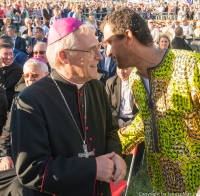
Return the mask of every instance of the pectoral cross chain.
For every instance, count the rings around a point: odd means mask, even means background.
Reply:
[[[92,151],[88,152],[87,147],[86,143],[85,145],[84,143],[83,146],[84,153],[78,153],[78,157],[83,158],[81,157],[88,158],[91,156],[94,156],[96,154]]]

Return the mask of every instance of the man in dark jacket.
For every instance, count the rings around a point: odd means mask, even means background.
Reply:
[[[14,48],[24,53],[26,53],[26,42],[24,38],[17,36],[16,31],[16,27],[13,25],[9,25],[11,26],[8,26],[6,30],[7,34],[7,35],[11,36],[11,37],[13,40],[14,44]]]
[[[188,50],[192,51],[192,49],[185,41],[183,37],[184,37],[183,34],[183,28],[181,27],[177,27],[175,30],[175,37],[172,41],[172,48],[175,49],[179,49]]]
[[[13,39],[9,36],[7,35],[3,35],[1,36],[0,37],[0,44],[5,43],[9,43],[14,49],[13,50],[14,57],[14,61],[22,67],[23,67],[23,66],[27,59],[27,55],[25,53],[18,50],[14,48],[14,45]]]
[[[13,61],[14,59],[13,49],[11,45],[7,43],[2,43],[4,44],[0,44],[0,86],[1,86],[5,89],[8,102],[8,109],[9,111],[12,101],[13,97],[15,93],[15,86],[21,77],[23,72],[21,67],[17,63]]]
[[[52,16],[52,11],[49,7],[49,3],[45,3],[44,6],[44,8],[42,10],[43,24],[44,24],[48,27],[49,27],[49,23]]]
[[[28,46],[28,50],[27,50],[29,54],[29,57],[32,57],[33,55],[33,49],[38,42],[42,42],[47,43],[47,39],[44,34],[44,30],[40,27],[35,27],[35,37],[30,38],[29,41]]]

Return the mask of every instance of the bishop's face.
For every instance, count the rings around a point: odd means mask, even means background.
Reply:
[[[106,45],[105,52],[106,50],[106,54],[108,57],[112,57],[116,64],[120,69],[123,69],[134,66],[133,65],[133,54],[131,54],[128,48],[126,36],[120,35],[121,38],[120,38],[113,33],[110,25],[108,24],[106,24],[103,31],[104,37],[104,41]]]
[[[76,83],[83,83],[88,81],[92,79],[96,79],[98,77],[97,66],[98,62],[102,59],[102,56],[99,50],[99,43],[94,34],[90,35],[77,35],[77,38],[75,42],[76,44],[71,49],[78,50],[80,51],[71,51],[73,52],[66,51],[68,56],[69,64],[68,69],[67,67],[68,74],[73,75],[74,81]],[[66,76],[65,74],[66,78],[68,78],[67,74]]]

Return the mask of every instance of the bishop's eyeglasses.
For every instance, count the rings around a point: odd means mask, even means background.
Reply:
[[[100,51],[102,47],[102,44],[100,43],[96,48],[89,50],[85,50],[71,49],[65,49],[65,50],[77,52],[85,52],[89,54],[91,56],[89,57],[94,57],[94,55],[97,51],[101,52]]]

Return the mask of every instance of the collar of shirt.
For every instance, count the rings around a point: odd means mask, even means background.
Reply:
[[[13,38],[14,43],[16,41],[17,35]]]
[[[44,36],[41,40],[37,40],[37,44],[39,42],[42,42],[44,38]]]

